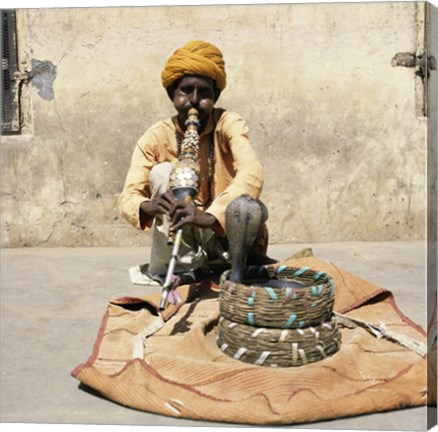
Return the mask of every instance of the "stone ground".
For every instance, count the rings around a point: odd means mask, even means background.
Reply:
[[[120,425],[175,426],[190,427],[242,427],[237,425],[230,425],[173,418],[129,409],[107,400],[83,386],[69,375],[75,367],[89,358],[108,300],[128,295],[140,295],[152,292],[157,287],[142,287],[131,285],[127,268],[146,262],[149,256],[149,247],[136,248],[48,248],[2,249],[1,257],[1,423],[20,423]],[[311,247],[317,257],[329,260],[347,270],[393,291],[397,304],[403,313],[424,328],[426,327],[426,246],[423,241],[413,242],[358,242],[319,244],[292,244],[270,245],[269,255],[278,259],[285,259],[305,247]],[[417,407],[389,412],[287,427],[280,429],[389,430],[427,430],[427,407]],[[429,408],[429,415],[436,420],[436,409]]]

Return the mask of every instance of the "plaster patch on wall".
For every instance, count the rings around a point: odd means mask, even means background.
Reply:
[[[31,77],[31,81],[34,86],[39,90],[38,93],[43,99],[49,101],[54,98],[53,83],[56,77],[56,68],[54,64],[49,61],[41,61],[32,59],[31,64],[32,64]]]

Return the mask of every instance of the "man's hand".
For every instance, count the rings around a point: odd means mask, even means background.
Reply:
[[[171,222],[170,231],[175,232],[185,225],[192,225],[203,228],[212,228],[216,222],[216,218],[212,215],[204,212],[200,210],[191,203],[180,201],[176,198],[171,189],[170,189],[158,197],[149,201],[142,203],[140,207],[143,213],[149,217],[153,217],[158,214],[163,214],[168,216]]]
[[[156,216],[158,214],[164,214],[170,216],[171,218],[176,208],[177,199],[173,193],[169,188],[165,193],[149,201],[143,202],[140,206],[141,209],[147,216],[152,217]]]
[[[171,215],[172,219],[170,229],[172,232],[176,232],[185,225],[191,225],[196,226],[202,228],[213,228],[213,226],[216,222],[216,218],[212,215],[204,212],[198,209],[193,203],[180,201],[176,200],[176,206],[175,210]]]

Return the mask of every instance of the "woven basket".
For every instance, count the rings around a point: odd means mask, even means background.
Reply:
[[[217,330],[217,345],[225,354],[237,360],[256,365],[275,367],[287,367],[304,365],[321,360],[337,352],[340,346],[340,336],[334,316],[330,320],[318,326],[299,329],[288,329],[258,328],[233,322],[225,318],[221,318]]]
[[[317,272],[306,267],[298,268],[283,266],[254,267],[249,267],[242,284],[237,284],[228,280],[230,272],[226,271],[221,275],[220,289],[220,311],[222,316],[235,322],[258,327],[285,328],[303,328],[309,326],[317,325],[330,319],[332,314],[334,299],[334,284],[330,276],[322,272]],[[268,286],[272,281],[288,283],[292,285],[280,288]]]

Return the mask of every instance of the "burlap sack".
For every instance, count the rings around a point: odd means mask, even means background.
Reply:
[[[178,291],[186,303],[179,307],[171,306],[160,317],[156,311],[160,296],[159,290],[155,295],[138,298],[123,298],[110,302],[102,323],[92,355],[87,362],[76,367],[72,375],[109,399],[132,408],[176,417],[249,424],[289,424],[315,421],[436,403],[436,394],[427,390],[427,357],[421,351],[426,345],[425,331],[412,322],[399,311],[390,292],[324,261],[312,257],[287,260],[281,263],[295,267],[305,266],[331,274],[335,282],[335,311],[357,320],[376,325],[383,323],[390,334],[401,336],[415,348],[409,348],[385,338],[378,338],[367,329],[350,323],[350,328],[341,328],[342,339],[340,351],[331,357],[305,366],[288,368],[271,368],[243,363],[226,356],[216,345],[215,331],[219,316],[218,289],[213,283],[202,283],[179,287]],[[429,377],[436,381],[436,368],[429,365]]]

